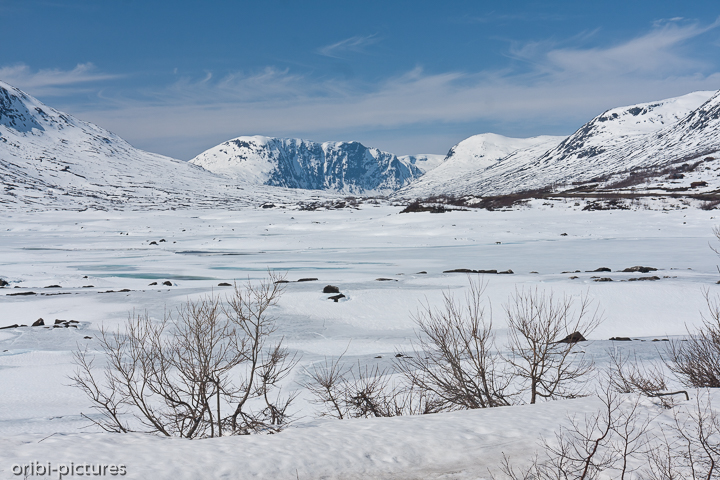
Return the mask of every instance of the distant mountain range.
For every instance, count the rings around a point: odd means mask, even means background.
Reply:
[[[611,109],[597,116],[569,137],[537,137],[533,139],[511,139],[490,134],[474,136],[453,147],[443,163],[418,181],[399,191],[394,195],[407,198],[426,197],[439,194],[452,195],[501,195],[553,186],[561,188],[606,177],[610,178],[640,170],[662,170],[674,164],[683,163],[713,155],[720,150],[720,92],[696,92],[681,97]],[[706,189],[716,189],[719,183],[714,176]]]
[[[683,177],[700,191],[715,192],[720,186],[715,171],[720,169],[720,107],[720,92],[697,92],[676,98],[611,109],[594,118],[569,137],[543,136],[523,139],[511,138],[489,133],[476,135],[454,145],[446,155],[421,155],[399,156],[354,142],[324,142],[256,136],[237,137],[210,149],[186,162],[136,149],[115,134],[47,106],[18,89],[0,81],[0,206],[27,208],[147,208],[226,207],[272,203],[312,202],[338,199],[340,195],[386,195],[400,199],[425,198],[440,195],[463,196],[501,195],[546,188],[573,190],[592,182],[594,189],[638,185],[641,177],[648,191],[676,191],[691,188],[678,178]],[[688,176],[672,174],[690,169],[696,173]]]
[[[299,189],[326,190],[349,194],[387,194],[405,186],[423,175],[423,170],[417,166],[417,158],[410,157],[404,162],[393,154],[367,147],[357,142],[331,142],[319,143],[298,139],[287,139],[258,136],[245,136],[227,141],[200,154],[189,162],[212,172],[250,183]]]

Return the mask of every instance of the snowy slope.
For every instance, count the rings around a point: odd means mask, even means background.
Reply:
[[[659,168],[704,157],[720,150],[720,96],[714,92],[696,92],[681,97],[611,109],[594,118],[572,135],[561,141],[556,137],[547,137],[549,142],[526,148],[519,148],[494,162],[488,162],[486,168],[459,174],[449,160],[419,181],[397,193],[399,197],[410,198],[442,194],[467,195],[502,195],[520,191],[544,188],[550,186],[584,182],[637,169]],[[476,137],[472,137],[452,148],[466,152],[463,158],[482,157],[487,148],[483,145],[468,143],[468,148],[459,148]],[[703,180],[717,184],[714,174]]]
[[[299,193],[281,189],[265,189],[261,191],[252,185],[229,185],[226,179],[189,163],[136,149],[115,134],[90,123],[82,121],[47,106],[18,89],[0,81],[0,206],[21,208],[115,208],[123,206],[166,209],[194,205],[250,205],[265,201],[280,201],[284,198],[297,198]]]
[[[223,143],[200,154],[189,162],[212,172],[230,177],[236,180],[261,185],[269,185],[300,189],[325,190],[356,194],[369,193],[389,193],[407,184],[414,179],[422,175],[422,171],[411,163],[402,162],[395,155],[365,146],[357,142],[331,142],[319,143],[298,139],[275,138],[259,136],[242,136]]]
[[[539,155],[552,148],[562,141],[565,137],[541,136],[529,138],[512,138],[490,133],[474,135],[452,147],[442,163],[437,167],[406,188],[398,192],[398,196],[406,198],[425,197],[434,195],[451,193],[472,187],[483,176],[483,172],[508,156],[518,151]]]
[[[446,155],[430,154],[419,154],[417,155],[410,155],[398,156],[398,158],[402,163],[414,165],[424,174],[434,169],[444,162]]]

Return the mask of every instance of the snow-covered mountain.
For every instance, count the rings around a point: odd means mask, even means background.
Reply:
[[[543,136],[528,138],[512,138],[490,133],[486,133],[473,136],[453,146],[440,164],[408,187],[402,190],[397,194],[406,197],[426,197],[442,194],[451,194],[474,186],[485,170],[518,150],[541,154],[560,143],[565,137]]]
[[[411,164],[418,168],[422,173],[423,175],[439,166],[446,159],[446,155],[432,154],[419,154],[417,155],[408,155],[398,156],[398,159],[405,164]]]
[[[310,197],[309,193],[291,191],[287,189],[259,188],[250,184],[228,184],[227,179],[186,162],[136,149],[116,135],[102,128],[49,107],[18,89],[0,81],[0,205],[28,208],[114,208],[118,207],[169,208],[188,206],[200,207],[213,205],[238,206],[277,201],[288,198]]]
[[[522,191],[540,189],[553,185],[566,185],[621,175],[637,169],[658,169],[709,155],[720,150],[720,92],[696,92],[681,97],[611,109],[597,116],[569,137],[536,137],[534,144],[524,146],[516,140],[487,134],[471,137],[452,148],[445,162],[418,181],[396,193],[399,198],[418,198],[441,194],[460,195],[502,195]],[[457,154],[463,162],[456,166],[450,157]]]
[[[298,139],[275,138],[260,136],[242,136],[225,142],[202,153],[189,162],[207,170],[247,183],[302,189],[327,190],[352,194],[374,193],[385,194],[401,188],[422,175],[422,170],[413,164],[401,161],[393,154],[367,147],[357,142],[331,142],[319,143]]]

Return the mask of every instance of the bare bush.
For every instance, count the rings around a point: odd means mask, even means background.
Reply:
[[[577,332],[586,335],[593,331],[602,320],[597,308],[593,309],[590,300],[586,297],[582,297],[576,309],[572,298],[565,296],[558,298],[551,293],[543,293],[536,290],[516,290],[505,307],[508,323],[508,362],[513,366],[513,375],[522,380],[529,393],[529,403],[534,404],[539,399],[573,398],[579,395],[582,384],[581,379],[592,371],[593,365],[583,354],[573,350],[575,345],[572,340],[565,342],[560,341]],[[578,354],[571,357],[572,352]]]
[[[327,416],[339,419],[355,418],[386,417],[434,413],[440,410],[441,403],[428,392],[420,390],[406,383],[397,381],[390,370],[374,367],[357,365],[347,366],[342,362],[342,354],[337,360],[325,359],[324,364],[316,364],[307,372],[310,379],[305,385],[314,397],[313,403],[321,405],[321,416]]]
[[[279,384],[296,364],[296,359],[282,345],[282,340],[272,343],[270,337],[276,330],[275,321],[267,310],[277,304],[283,290],[278,276],[271,274],[269,280],[254,284],[248,281],[243,287],[236,285],[233,293],[223,303],[218,297],[210,296],[186,303],[179,308],[175,316],[168,314],[157,323],[147,315],[131,314],[123,331],[100,330],[100,346],[108,362],[101,375],[94,368],[95,359],[86,349],[75,353],[76,372],[71,378],[74,385],[86,393],[96,414],[83,416],[102,429],[112,432],[138,431],[187,438],[198,438],[237,434],[280,431],[290,420],[288,409],[294,396],[281,396]]]
[[[613,474],[608,478],[616,478],[622,480],[633,478],[639,463],[643,461],[648,452],[648,432],[652,418],[647,415],[639,415],[639,396],[632,399],[624,399],[616,393],[607,385],[599,394],[603,407],[596,413],[581,418],[570,417],[570,427],[560,427],[553,440],[544,440],[542,455],[536,457],[529,467],[519,468],[511,463],[510,458],[504,457],[501,469],[504,476],[512,480],[592,480],[600,478],[604,475]]]
[[[443,307],[434,308],[427,304],[413,317],[419,329],[413,355],[399,359],[397,366],[414,388],[439,401],[441,410],[485,408],[510,405],[510,397],[506,392],[511,379],[503,370],[502,360],[495,347],[491,314],[486,312],[483,297],[485,285],[472,279],[463,305],[449,293],[443,293]]]
[[[662,434],[654,443],[648,453],[644,478],[651,480],[672,480],[679,479],[708,480],[720,478],[720,415],[713,407],[710,396],[699,393],[692,407],[673,411],[673,421],[663,429]]]
[[[688,331],[688,338],[680,341],[676,340],[670,342],[667,352],[666,363],[668,367],[680,380],[685,386],[697,388],[720,388],[720,301],[717,297],[711,298],[708,291],[705,291],[705,297],[708,308],[709,314],[703,316],[703,324],[698,332],[694,333]]]

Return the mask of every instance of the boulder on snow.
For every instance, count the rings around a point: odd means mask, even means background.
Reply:
[[[587,341],[584,337],[580,332],[574,332],[563,339],[558,341],[557,343],[567,343],[567,344],[580,342]]]
[[[228,286],[232,286],[232,284],[226,282],[222,282],[217,285],[223,287]]]
[[[335,303],[339,303],[338,302],[340,298],[345,298],[345,295],[343,294],[339,294],[337,295],[336,295],[328,297],[328,299],[330,299],[334,301]]]
[[[589,272],[609,272],[613,271],[609,268],[605,267],[601,267],[591,271],[586,271]]]
[[[608,340],[615,341],[631,341],[633,340],[629,337],[612,337]]]
[[[298,279],[297,282],[301,282],[316,281],[319,279],[317,278],[300,278],[302,279]]]
[[[164,281],[162,284],[162,285],[167,286],[173,286],[172,282],[170,281]]]
[[[0,278],[0,288],[4,287],[8,285],[9,285],[9,283],[3,279]]]
[[[40,318],[37,320],[31,325],[32,327],[43,326],[45,325],[43,318]]]
[[[647,273],[653,271],[657,271],[658,269],[653,267],[636,266],[630,267],[629,267],[621,271],[624,272],[634,272]]]
[[[324,293],[340,293],[339,287],[331,285],[328,285],[324,287],[323,292]]]

